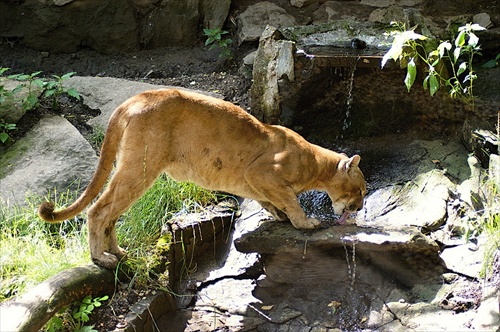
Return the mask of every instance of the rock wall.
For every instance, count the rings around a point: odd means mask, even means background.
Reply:
[[[396,19],[406,22],[412,20],[412,9],[420,11],[424,16],[423,21],[433,34],[437,34],[458,19],[471,21],[475,15],[481,15],[477,18],[483,26],[489,25],[498,30],[500,16],[497,3],[484,0],[471,2],[466,0],[453,1],[399,0],[374,1],[370,0],[329,1],[321,0],[272,0],[268,1],[246,0],[126,0],[93,1],[85,0],[9,0],[0,2],[0,41],[8,43],[19,40],[28,47],[44,51],[73,52],[85,46],[103,53],[123,52],[148,48],[156,48],[168,46],[191,46],[199,43],[203,28],[215,28],[224,26],[230,30],[234,28],[238,43],[257,41],[267,23],[279,28],[294,26],[317,25],[340,20],[354,21],[358,20],[379,23],[386,23]],[[498,39],[493,34],[489,40],[498,47]]]
[[[185,46],[197,43],[203,27],[212,28],[221,27],[224,23],[229,11],[231,0],[187,0],[183,1],[169,0],[134,0],[124,1],[120,0],[98,1],[76,0],[28,0],[0,2],[0,36],[7,42],[19,40],[28,47],[45,51],[66,52],[74,52],[83,47],[88,47],[103,53],[123,52],[147,48],[155,48],[167,46]]]

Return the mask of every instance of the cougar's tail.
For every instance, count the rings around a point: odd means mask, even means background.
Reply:
[[[57,223],[72,218],[82,211],[99,193],[106,182],[112,170],[114,161],[115,161],[120,143],[126,125],[124,120],[120,113],[126,112],[126,108],[122,105],[113,113],[103,143],[97,168],[88,186],[77,200],[68,207],[59,211],[55,211],[55,205],[50,202],[45,202],[40,205],[38,211],[40,218],[50,223]],[[117,117],[116,121],[112,120]]]

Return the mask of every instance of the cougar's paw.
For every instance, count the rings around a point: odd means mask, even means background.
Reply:
[[[111,254],[115,255],[119,261],[125,260],[127,256],[127,251],[122,248],[118,246],[118,247],[111,250]]]
[[[95,264],[108,269],[115,269],[118,264],[119,260],[115,255],[108,253],[105,252],[98,257],[92,257],[92,260]]]
[[[307,218],[302,221],[298,222],[297,221],[293,222],[294,227],[298,229],[313,229],[319,226],[320,226],[321,222],[318,220],[314,218]]]

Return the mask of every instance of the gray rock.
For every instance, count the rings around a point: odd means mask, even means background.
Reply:
[[[484,248],[486,238],[484,236],[480,236],[477,240],[477,244],[469,242],[462,245],[444,249],[440,255],[449,270],[474,278],[480,278],[480,275],[485,255]]]
[[[242,13],[238,17],[238,39],[240,44],[249,41],[255,41],[259,39],[262,33],[268,24],[278,28],[293,26],[297,23],[294,17],[286,12],[286,10],[268,1],[263,1],[249,7]]]
[[[255,116],[267,123],[277,124],[281,111],[279,91],[279,82],[285,80],[290,82],[294,80],[294,46],[293,42],[285,40],[280,40],[281,35],[276,28],[268,26],[262,34],[254,63],[253,78],[254,82],[250,91],[251,101],[251,107]]]
[[[257,51],[252,51],[243,58],[243,63],[248,66],[253,66],[256,56]]]
[[[135,0],[124,2],[118,0],[87,2],[80,0],[54,0],[52,1],[39,1],[32,3],[3,3],[0,12],[0,35],[15,38],[22,38],[25,46],[45,51],[74,52],[82,47],[88,47],[103,53],[125,52],[145,48],[155,48],[169,46],[196,46],[202,27],[215,28],[222,27],[227,17],[231,0],[197,0],[175,1]]]
[[[366,212],[364,216],[358,216],[357,220],[357,225],[385,225],[389,226],[406,225],[416,226],[424,228],[428,230],[435,230],[441,226],[446,221],[447,211],[447,203],[450,197],[450,192],[454,190],[455,186],[444,174],[442,171],[435,170],[427,173],[420,174],[415,180],[409,182],[404,185],[397,185],[380,190],[369,196],[366,201]]]
[[[290,5],[294,6],[295,7],[302,8],[302,7],[310,5],[316,1],[314,0],[290,0]]]
[[[488,28],[490,28],[492,25],[491,19],[489,14],[485,13],[480,13],[473,16],[473,22],[478,24],[483,27]]]
[[[360,4],[365,5],[377,7],[388,7],[396,4],[396,0],[361,0],[360,3]]]
[[[10,123],[14,124],[18,122],[21,117],[25,114],[27,110],[22,106],[23,100],[28,97],[29,93],[27,88],[23,88],[18,92],[14,94],[12,98],[6,97],[2,102],[2,106],[0,109],[0,119],[3,119],[6,123]],[[3,85],[5,91],[12,91],[25,82],[15,81],[17,80],[4,79],[0,78],[0,85]],[[32,89],[31,93],[38,97],[41,92],[41,88],[35,85],[30,88]]]
[[[45,195],[50,191],[64,192],[68,189],[75,190],[84,188],[92,176],[98,159],[95,152],[90,145],[66,119],[58,116],[49,116],[42,119],[31,131],[0,155],[0,190],[1,198],[5,203],[22,205],[26,204],[25,197],[31,194]]]
[[[135,95],[148,90],[172,88],[186,90],[188,90],[180,87],[165,86],[125,80],[116,78],[106,77],[85,77],[73,76],[65,82],[65,86],[75,88],[84,98],[84,103],[89,107],[101,110],[101,115],[90,120],[88,124],[102,129],[106,129],[110,117],[112,113],[122,102]],[[220,94],[194,90],[189,90],[221,98],[223,97]]]

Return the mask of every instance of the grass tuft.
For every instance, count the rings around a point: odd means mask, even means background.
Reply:
[[[90,256],[87,241],[87,229],[84,215],[56,224],[45,223],[37,215],[38,205],[47,198],[29,197],[27,207],[10,206],[0,201],[0,301],[21,294],[38,283],[65,269],[90,263]],[[117,229],[120,244],[129,250],[129,263],[137,270],[135,278],[140,280],[140,284],[146,283],[149,276],[150,267],[155,264],[153,252],[162,227],[178,211],[193,211],[216,200],[215,194],[190,183],[178,183],[163,175],[144,196],[122,216]],[[53,192],[49,195],[59,209],[73,202],[79,194],[68,190],[64,192]]]

